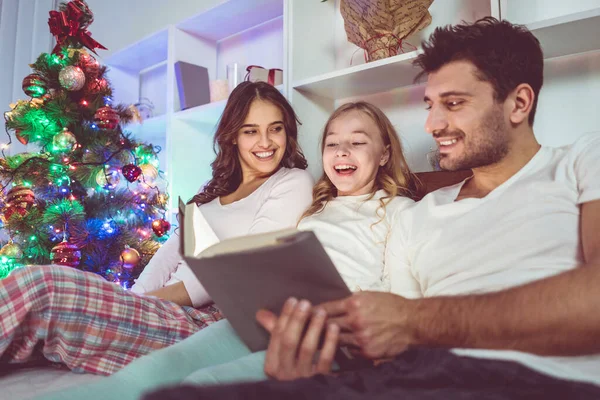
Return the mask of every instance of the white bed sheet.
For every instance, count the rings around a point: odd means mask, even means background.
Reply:
[[[43,394],[74,386],[88,383],[102,378],[102,376],[90,374],[76,374],[66,369],[49,366],[50,367],[40,367],[21,369],[0,377],[0,400],[27,400],[32,399]]]

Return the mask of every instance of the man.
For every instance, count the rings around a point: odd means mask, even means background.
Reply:
[[[543,56],[537,39],[523,27],[487,18],[472,24],[437,29],[415,62],[428,77],[424,100],[429,111],[425,127],[438,143],[441,167],[448,170],[473,169],[473,177],[462,183],[429,194],[413,208],[396,216],[387,257],[392,278],[392,293],[361,292],[343,300],[310,308],[305,301],[289,300],[279,317],[265,311],[256,316],[272,336],[265,362],[266,374],[281,381],[331,372],[334,349],[339,343],[353,347],[372,360],[396,359],[374,368],[291,382],[274,382],[196,389],[194,393],[216,398],[287,396],[341,398],[447,398],[483,397],[488,389],[497,398],[538,395],[546,391],[562,398],[600,398],[600,329],[600,289],[600,135],[585,136],[572,145],[558,149],[539,146],[532,129],[543,74]],[[316,352],[321,332],[329,324],[322,352]],[[303,336],[304,325],[310,326]]]

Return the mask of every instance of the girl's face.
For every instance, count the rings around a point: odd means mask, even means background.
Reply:
[[[253,176],[268,176],[277,171],[285,152],[287,138],[283,121],[283,115],[280,109],[271,103],[256,99],[251,105],[247,117],[234,142],[237,146],[238,155],[244,177]]]
[[[340,196],[351,196],[367,194],[372,192],[379,167],[385,165],[389,158],[389,151],[384,144],[379,129],[371,117],[360,111],[353,110],[343,114],[331,122],[326,133],[325,144],[323,154],[323,165],[325,173],[337,189]]]

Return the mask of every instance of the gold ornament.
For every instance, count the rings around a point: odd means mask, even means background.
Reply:
[[[96,176],[96,181],[98,185],[104,188],[109,189],[113,189],[119,184],[120,180],[120,172],[118,168],[114,167],[111,167],[107,169],[103,169],[99,170]]]
[[[125,249],[121,252],[121,259],[123,268],[132,269],[136,267],[139,262],[141,258],[140,253],[135,249],[125,245]]]
[[[80,67],[74,66],[67,66],[60,71],[59,75],[59,79],[60,85],[64,88],[69,91],[77,91],[83,88],[85,84],[85,75],[83,71]]]
[[[139,166],[141,168],[143,176],[144,177],[143,182],[150,184],[154,182],[158,176],[158,171],[156,167],[153,166],[155,165],[149,164],[143,164]]]
[[[21,249],[20,246],[11,241],[9,241],[9,243],[4,246],[0,249],[0,256],[2,256],[14,259],[18,259],[22,258],[23,254]]]
[[[67,151],[71,150],[76,143],[76,139],[74,135],[65,126],[64,130],[53,137],[53,143],[54,147],[61,151]]]

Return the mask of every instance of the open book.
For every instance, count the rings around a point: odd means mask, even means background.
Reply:
[[[313,232],[291,229],[229,239],[204,247],[209,240],[197,236],[205,234],[206,230],[203,224],[208,224],[195,204],[184,205],[180,200],[180,222],[181,252],[186,262],[243,341],[253,351],[267,350],[269,335],[255,320],[255,314],[260,309],[267,309],[279,315],[285,301],[292,296],[301,299],[308,299],[313,305],[344,298],[352,294]],[[353,358],[346,353],[346,358]]]

